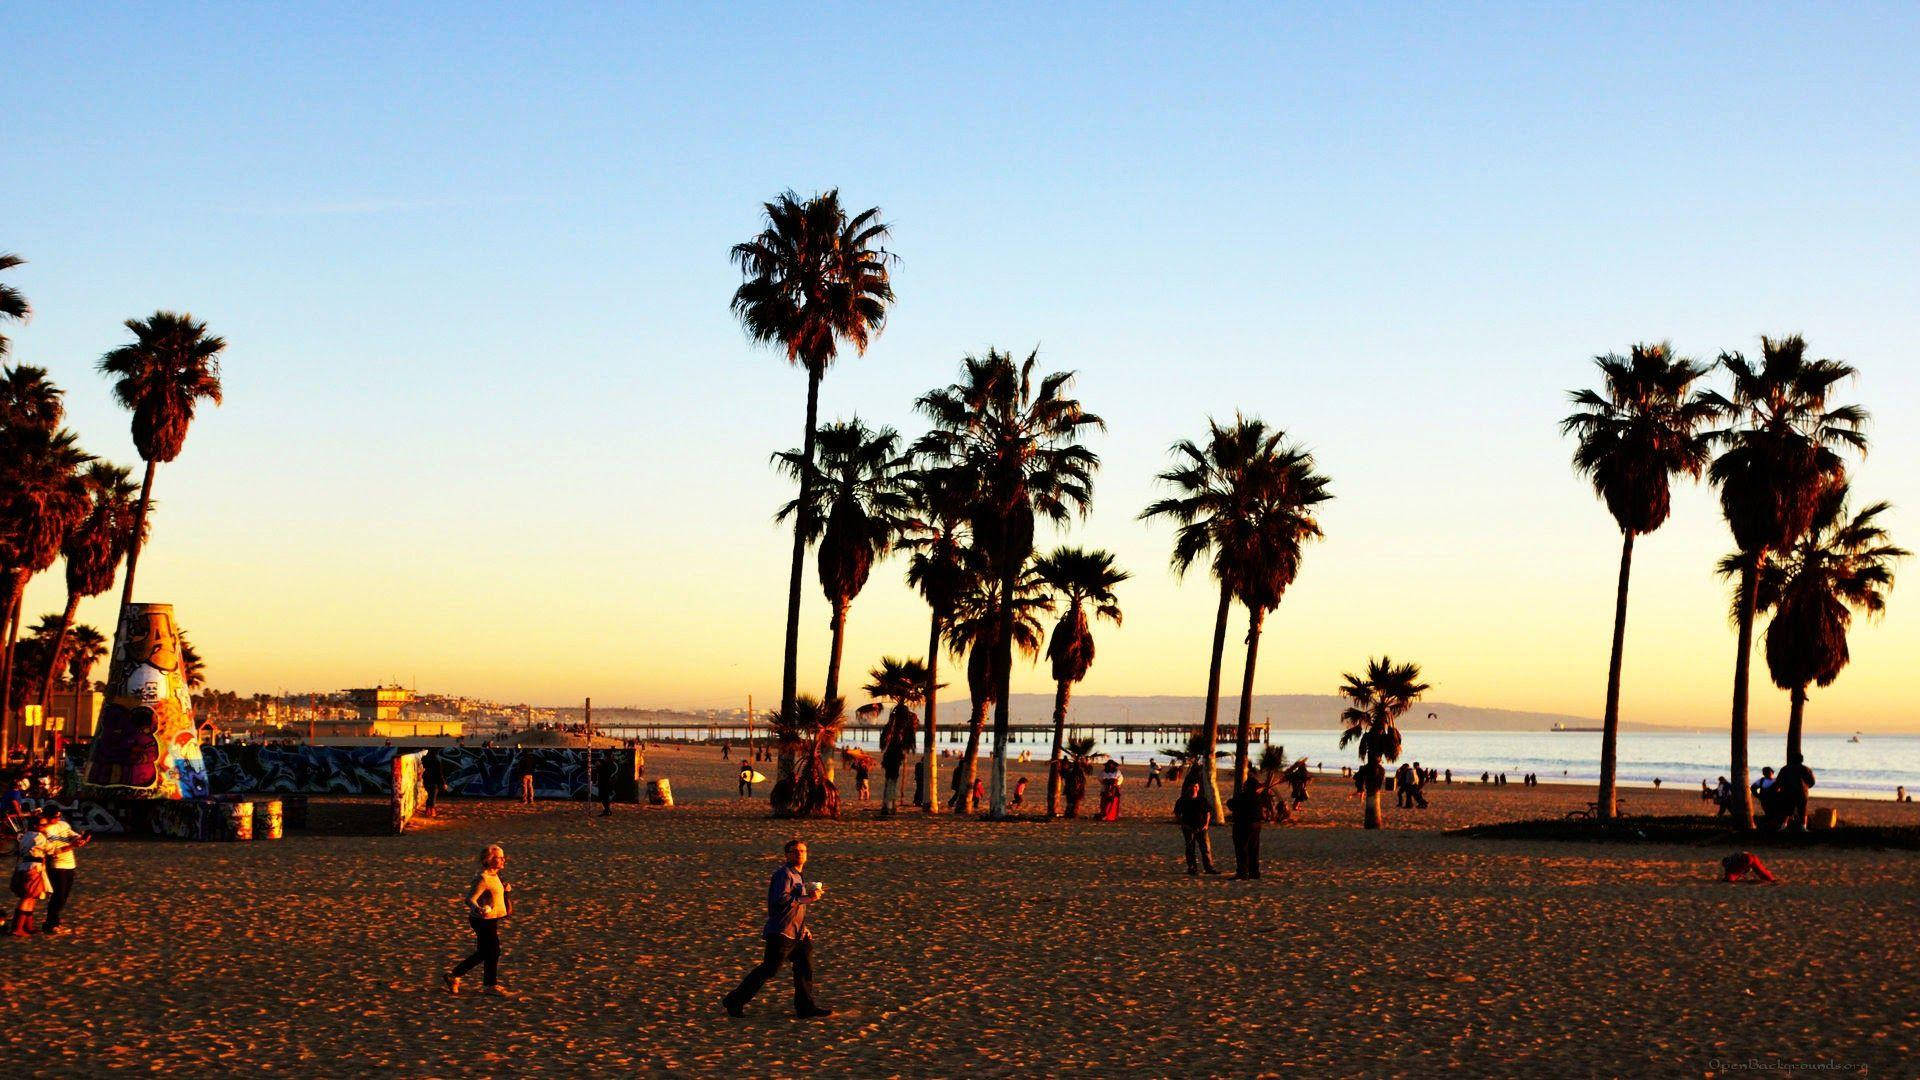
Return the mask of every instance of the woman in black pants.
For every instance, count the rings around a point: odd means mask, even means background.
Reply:
[[[497,983],[498,964],[501,953],[498,924],[511,914],[510,885],[501,881],[500,874],[507,860],[500,845],[490,845],[483,851],[480,861],[481,869],[472,882],[465,900],[469,921],[475,933],[476,944],[475,951],[442,977],[449,993],[459,993],[462,976],[476,966],[483,965],[483,992],[497,996],[509,996],[507,991]]]

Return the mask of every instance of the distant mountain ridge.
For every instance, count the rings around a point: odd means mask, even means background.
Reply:
[[[1204,708],[1203,696],[1137,696],[1075,695],[1070,701],[1069,722],[1081,725],[1156,725],[1199,724]],[[1408,725],[1440,730],[1540,731],[1550,729],[1556,722],[1571,727],[1598,727],[1602,721],[1594,717],[1423,701],[1416,704],[1406,718]],[[1338,695],[1255,695],[1252,714],[1256,723],[1270,721],[1274,729],[1307,729],[1333,726],[1346,703]],[[1025,722],[1038,722],[1050,718],[1054,701],[1049,694],[1015,694],[1011,698],[1013,717]],[[1223,730],[1231,727],[1238,715],[1239,696],[1222,696],[1219,715]],[[1683,730],[1665,725],[1623,722],[1623,730]]]

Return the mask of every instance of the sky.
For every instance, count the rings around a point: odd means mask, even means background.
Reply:
[[[1241,410],[1311,447],[1337,498],[1262,643],[1259,693],[1326,693],[1373,654],[1420,662],[1438,700],[1594,716],[1602,707],[1620,534],[1569,462],[1566,391],[1595,382],[1592,356],[1659,339],[1705,360],[1791,331],[1861,371],[1842,393],[1872,411],[1872,452],[1853,472],[1863,497],[1892,500],[1894,537],[1920,547],[1920,277],[1920,11],[1909,5],[1160,5],[930,6],[201,4],[71,6],[36,2],[8,6],[0,247],[30,260],[8,276],[36,308],[14,337],[14,360],[50,367],[88,449],[136,465],[126,421],[92,364],[154,309],[188,309],[226,339],[226,402],[197,419],[180,460],[160,468],[138,598],[173,603],[220,687],[249,692],[400,683],[515,701],[718,707],[777,702],[789,537],[771,519],[789,490],[767,458],[800,442],[806,380],[732,321],[730,246],[756,233],[766,198],[833,188],[892,223],[897,304],[866,355],[841,355],[823,383],[822,415],[924,430],[911,402],[982,348],[1034,349],[1106,423],[1093,512],[1055,541],[1107,548],[1133,573],[1080,694],[1203,694],[1215,591],[1170,573],[1168,529],[1138,521],[1171,444]],[[1622,716],[1656,723],[1724,724],[1736,646],[1714,561],[1731,546],[1710,490],[1685,486],[1669,524],[1635,546]],[[1920,582],[1903,582],[1882,621],[1855,623],[1852,666],[1808,708],[1811,730],[1920,728],[1909,676],[1920,636]],[[924,651],[928,619],[896,559],[882,564],[850,613],[847,669]],[[809,568],[801,647],[802,690],[824,682],[828,612]],[[1780,724],[1786,701],[1756,670],[1755,723]],[[30,614],[61,606],[57,573],[29,588]],[[1044,665],[1016,673],[1015,691],[1050,690]],[[106,599],[83,604],[82,620],[111,623]]]

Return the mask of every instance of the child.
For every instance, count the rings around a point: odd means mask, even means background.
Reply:
[[[1751,872],[1755,883],[1764,882],[1773,883],[1778,880],[1759,859],[1748,851],[1725,857],[1721,862],[1724,874],[1723,881],[1732,882],[1742,880]]]

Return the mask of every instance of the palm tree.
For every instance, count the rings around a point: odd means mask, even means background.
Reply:
[[[135,517],[134,499],[137,490],[130,478],[130,470],[97,459],[89,465],[84,477],[89,503],[86,515],[67,537],[63,547],[68,602],[52,636],[54,656],[64,656],[66,639],[81,600],[107,592],[113,586],[119,564],[131,547]],[[59,662],[49,666],[38,699],[43,708],[50,705]]]
[[[913,507],[904,528],[902,544],[911,551],[907,580],[926,599],[931,611],[926,684],[924,753],[917,801],[928,814],[940,812],[937,736],[938,662],[945,638],[945,627],[970,576],[967,560],[969,541],[966,519],[968,501],[964,475],[954,469],[919,469],[909,478],[908,493]]]
[[[1096,742],[1092,736],[1081,736],[1069,740],[1061,750],[1059,769],[1064,783],[1065,817],[1075,818],[1086,793],[1088,778],[1095,765],[1094,749]]]
[[[31,308],[24,296],[13,286],[0,283],[0,321],[24,322],[31,316]],[[22,264],[26,261],[13,254],[0,252],[0,271],[10,270]],[[4,359],[10,349],[10,341],[4,334],[0,334],[0,359]]]
[[[48,568],[57,557],[69,532],[79,524],[87,508],[87,495],[80,471],[91,459],[79,447],[72,432],[34,427],[10,427],[0,430],[0,570],[5,570],[5,603],[0,607],[5,629],[4,653],[0,653],[0,761],[10,752],[15,679],[14,658],[25,588],[32,576]]]
[[[781,508],[779,520],[791,516],[806,523],[807,543],[818,541],[818,578],[831,608],[831,643],[825,698],[837,697],[846,618],[852,601],[865,586],[874,563],[889,551],[910,508],[904,484],[909,459],[899,453],[899,434],[892,428],[869,429],[856,417],[849,422],[824,425],[816,438],[819,460],[812,470],[816,480],[803,486],[810,501],[804,514],[798,499]],[[776,463],[797,480],[808,470],[807,461],[800,449],[775,454]]]
[[[132,433],[135,447],[146,464],[135,516],[134,539],[127,550],[125,575],[116,631],[132,598],[138,557],[148,533],[147,518],[157,464],[177,459],[200,400],[221,404],[220,355],[227,345],[223,338],[207,335],[206,323],[195,321],[190,314],[159,311],[145,320],[128,319],[123,325],[134,334],[135,341],[106,353],[98,363],[99,371],[114,378],[114,393],[119,403],[133,413]]]
[[[820,381],[844,343],[861,355],[882,329],[893,295],[888,272],[893,257],[883,246],[889,232],[875,207],[848,218],[836,189],[803,201],[792,190],[763,205],[765,226],[757,236],[732,248],[731,257],[745,277],[732,296],[731,309],[753,341],[780,345],[789,363],[806,369],[808,385],[798,496],[785,631],[781,712],[792,709],[797,691],[798,632],[805,548],[813,527],[807,516],[814,504],[810,491]],[[790,763],[782,759],[781,770],[784,775]]]
[[[1057,816],[1065,722],[1072,685],[1085,679],[1096,654],[1088,611],[1091,607],[1093,618],[1104,618],[1119,626],[1123,617],[1112,589],[1131,576],[1118,568],[1111,552],[1061,546],[1034,564],[1039,578],[1053,593],[1065,610],[1049,638],[1047,654],[1056,684],[1047,801],[1047,817]]]
[[[774,814],[782,817],[837,816],[837,792],[830,776],[829,767],[844,720],[844,703],[837,699],[821,701],[807,695],[796,699],[792,710],[771,720],[772,731],[781,756],[793,763],[791,774],[776,781],[771,796]]]
[[[1357,742],[1358,755],[1364,763],[1361,774],[1364,792],[1364,828],[1377,829],[1382,825],[1380,794],[1386,776],[1381,762],[1397,761],[1403,744],[1396,721],[1430,686],[1419,681],[1420,667],[1414,663],[1395,664],[1386,656],[1369,659],[1365,678],[1347,672],[1339,692],[1351,702],[1339,717],[1344,725],[1339,745],[1344,748]]]
[[[205,673],[206,667],[203,658],[191,643],[183,628],[180,632],[181,648],[182,676],[189,690],[198,690],[206,684]]]
[[[1737,826],[1751,830],[1753,822],[1748,776],[1748,707],[1753,625],[1757,609],[1760,568],[1768,553],[1791,549],[1813,526],[1821,506],[1846,485],[1846,470],[1838,449],[1866,450],[1865,412],[1855,405],[1828,407],[1831,388],[1856,370],[1841,361],[1806,358],[1806,342],[1797,335],[1780,339],[1762,338],[1762,362],[1757,366],[1738,353],[1723,353],[1718,361],[1732,376],[1731,395],[1706,394],[1725,426],[1708,436],[1724,449],[1709,467],[1709,479],[1719,490],[1722,510],[1739,551],[1739,584],[1735,604],[1738,639],[1731,719],[1730,775],[1735,796],[1734,813]]]
[[[1038,656],[1043,636],[1036,613],[1050,609],[1051,599],[1030,565],[1017,584],[1011,605],[1001,603],[1001,582],[971,572],[956,602],[953,617],[947,628],[947,644],[955,656],[965,655],[971,707],[966,747],[952,786],[960,794],[959,805],[969,812],[975,809],[970,794],[977,772],[979,745],[987,714],[1003,692],[1002,664],[1010,665],[1011,650],[1002,650],[998,645],[1003,628],[1003,615],[1010,611],[1013,620],[1012,643],[1029,660]],[[965,562],[977,569],[979,558],[970,551]]]
[[[880,736],[884,782],[881,812],[883,816],[892,815],[898,796],[900,771],[907,756],[911,753],[918,728],[918,720],[910,707],[923,700],[927,689],[926,665],[916,659],[903,659],[887,656],[869,672],[869,684],[864,688],[871,697],[893,701],[893,707]]]
[[[64,651],[67,665],[68,682],[78,691],[84,693],[90,688],[92,671],[99,661],[105,658],[107,641],[103,633],[88,625],[80,624],[70,627]]]
[[[1713,406],[1692,388],[1710,369],[1691,360],[1675,356],[1669,343],[1633,345],[1627,358],[1613,353],[1594,359],[1603,376],[1604,394],[1587,388],[1569,393],[1578,410],[1561,422],[1562,433],[1578,436],[1573,460],[1576,471],[1589,479],[1618,525],[1623,536],[1605,704],[1597,810],[1602,821],[1617,816],[1617,754],[1621,674],[1631,559],[1636,535],[1655,532],[1669,516],[1672,477],[1683,474],[1698,479],[1710,458],[1710,446],[1701,429],[1713,416]]]
[[[1847,637],[1854,608],[1876,617],[1884,611],[1886,596],[1894,584],[1894,563],[1912,553],[1894,545],[1878,519],[1891,505],[1878,501],[1849,518],[1844,493],[1830,500],[1805,537],[1788,550],[1770,554],[1758,573],[1757,608],[1773,614],[1765,636],[1765,656],[1775,685],[1790,692],[1791,706],[1785,758],[1790,763],[1801,759],[1802,734],[1808,685],[1830,686],[1850,660]]]
[[[1257,535],[1255,510],[1263,487],[1271,478],[1271,463],[1283,453],[1284,433],[1257,420],[1238,416],[1231,428],[1209,419],[1209,434],[1204,448],[1188,439],[1175,443],[1171,449],[1173,464],[1157,478],[1174,493],[1150,505],[1140,516],[1143,521],[1165,516],[1178,524],[1171,565],[1181,577],[1204,555],[1220,587],[1200,739],[1210,760],[1217,744],[1219,699],[1227,623],[1242,567],[1257,561],[1250,555]],[[1216,820],[1224,820],[1226,815],[1213,768],[1201,774],[1202,792],[1211,804]]]
[[[983,357],[966,356],[959,382],[923,395],[916,404],[933,426],[916,447],[923,459],[962,469],[976,485],[969,515],[972,537],[988,576],[998,579],[1000,596],[1013,597],[1033,551],[1036,521],[1042,517],[1058,524],[1089,510],[1098,457],[1080,442],[1090,429],[1104,429],[1104,421],[1064,394],[1074,378],[1072,372],[1053,372],[1035,381],[1036,349],[1020,364],[1005,352],[990,349]],[[1010,681],[1016,612],[1011,603],[1000,608],[1001,629],[995,636],[998,658],[990,813],[995,820],[1006,817],[1006,750],[1010,724]]]
[[[26,365],[0,367],[0,499],[9,500],[0,505],[6,516],[0,517],[0,683],[10,688],[15,682],[8,657],[10,644],[17,635],[19,615],[12,591],[15,576],[16,544],[27,540],[16,535],[16,515],[32,513],[36,503],[27,488],[15,488],[28,482],[25,459],[15,461],[26,445],[55,430],[63,417],[62,392],[48,379],[46,369]],[[16,319],[24,318],[28,309],[18,293],[7,289],[0,297],[5,313]],[[0,762],[5,761],[10,750],[12,723],[9,710],[0,712]],[[18,264],[17,257],[4,256],[15,261],[0,266],[0,270]],[[21,502],[17,508],[12,503],[16,493]]]
[[[1238,584],[1236,590],[1248,613],[1247,649],[1237,716],[1235,747],[1235,789],[1237,793],[1248,781],[1251,716],[1259,644],[1266,614],[1277,608],[1285,591],[1296,580],[1304,543],[1322,536],[1313,508],[1331,499],[1327,478],[1317,473],[1311,453],[1297,446],[1278,444],[1256,461],[1250,471],[1255,498],[1249,510],[1247,543],[1226,549],[1234,566],[1230,575]]]
[[[51,382],[46,369],[29,365],[12,365],[0,370],[0,430],[23,429],[50,431],[58,427],[64,416],[63,392]]]

